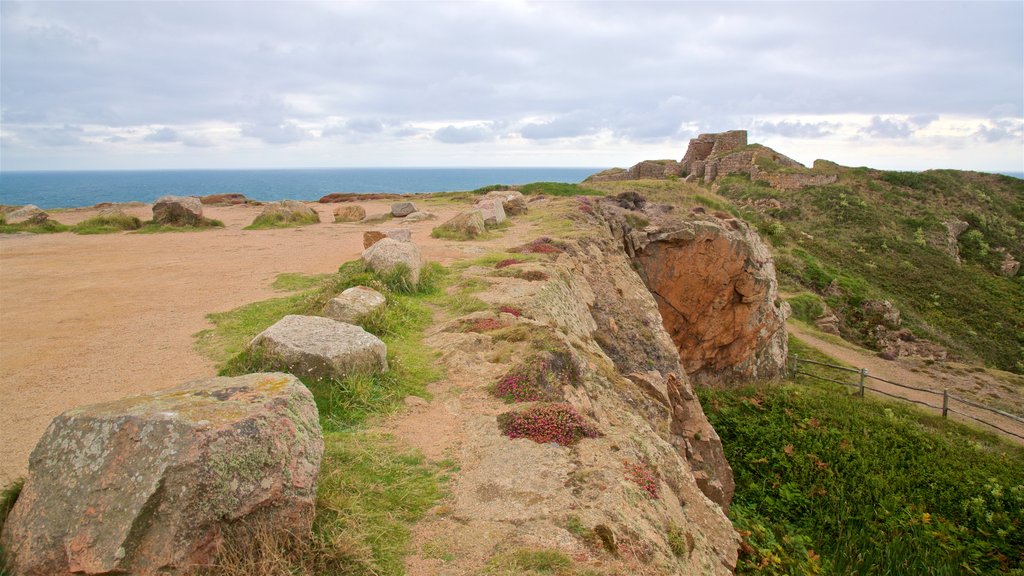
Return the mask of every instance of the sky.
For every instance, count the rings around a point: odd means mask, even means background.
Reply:
[[[703,133],[746,128],[751,138],[805,163],[821,157],[846,165],[909,170],[939,168],[1024,172],[1024,2],[800,2],[796,3],[598,2],[12,2],[1,0],[0,13],[0,170],[251,168],[313,167],[628,166],[644,159],[682,158],[689,139]]]

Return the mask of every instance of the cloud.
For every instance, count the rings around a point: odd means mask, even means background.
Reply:
[[[241,130],[241,134],[246,137],[255,138],[261,140],[265,143],[273,145],[289,144],[309,139],[313,136],[311,133],[292,122],[283,122],[271,123],[264,122],[244,125]]]
[[[778,122],[760,122],[756,124],[756,128],[762,132],[792,138],[818,139],[833,134],[838,126],[838,123],[826,122],[808,122],[783,120]]]
[[[1024,123],[1021,119],[1009,120],[992,120],[989,125],[980,125],[974,135],[977,138],[990,143],[1009,141],[1015,141],[1019,144],[1024,144]]]
[[[520,129],[520,133],[523,138],[534,140],[577,137],[594,134],[600,129],[601,121],[593,114],[582,111],[575,111],[546,122],[534,123],[527,124]]]
[[[494,139],[495,135],[492,127],[485,125],[474,125],[461,127],[457,127],[453,125],[449,125],[435,131],[433,136],[434,140],[447,144],[462,144],[482,142]]]
[[[19,140],[25,140],[34,146],[53,147],[67,147],[87,144],[83,138],[86,129],[75,125],[65,124],[60,128],[38,127],[26,127],[16,131]]]
[[[151,132],[142,139],[147,142],[162,143],[171,143],[179,141],[179,135],[175,130],[167,127]]]

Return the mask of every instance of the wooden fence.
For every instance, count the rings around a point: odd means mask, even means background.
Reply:
[[[984,405],[949,393],[947,389],[938,391],[897,383],[870,375],[866,368],[857,369],[801,358],[797,355],[790,355],[790,374],[800,375],[855,388],[859,397],[863,398],[866,389],[882,395],[940,411],[944,418],[948,418],[950,413],[978,422],[1020,440],[1024,440],[1024,434],[1007,429],[992,421],[965,412],[963,406],[994,414],[1024,426],[1024,417]],[[869,385],[872,380],[878,381],[900,388],[935,396],[935,404],[894,394]],[[800,364],[810,364],[857,375],[857,383],[830,378],[817,374],[800,370]]]

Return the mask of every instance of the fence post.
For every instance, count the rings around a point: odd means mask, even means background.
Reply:
[[[948,399],[949,401],[948,389],[943,389],[943,396],[942,417],[947,419],[948,409]]]
[[[792,359],[792,363],[791,378],[795,378],[797,375],[799,359],[798,354],[793,354]]]
[[[865,379],[868,372],[866,368],[862,368],[860,371],[859,386],[859,397],[864,398]]]

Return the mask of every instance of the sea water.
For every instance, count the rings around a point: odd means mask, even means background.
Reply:
[[[468,190],[494,184],[519,184],[542,181],[576,183],[603,168],[364,168],[318,169],[216,170],[88,171],[50,171],[0,172],[0,204],[13,205],[34,204],[44,209],[85,206],[106,202],[120,203],[133,201],[152,202],[164,195],[204,195],[222,193],[241,193],[252,199],[265,201],[287,199],[314,200],[333,192],[362,193],[417,193]]]

